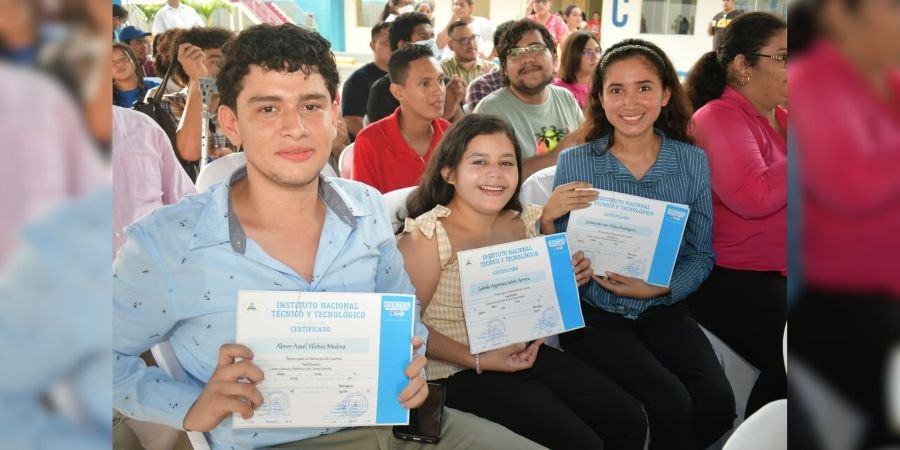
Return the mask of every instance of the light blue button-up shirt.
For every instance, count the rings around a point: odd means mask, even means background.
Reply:
[[[671,291],[668,295],[647,299],[636,299],[617,296],[595,282],[589,282],[584,299],[596,307],[634,319],[650,307],[658,305],[670,305],[680,301],[696,290],[708,275],[714,265],[714,256],[712,244],[712,211],[710,177],[707,159],[702,149],[686,143],[668,138],[658,130],[654,130],[661,138],[661,148],[656,162],[639,181],[607,150],[608,136],[602,137],[577,147],[565,151],[559,155],[554,187],[574,181],[592,182],[593,187],[647,198],[689,205],[690,212],[670,283]],[[569,217],[568,213],[556,221],[557,231],[566,231]]]
[[[187,197],[175,205],[161,208],[126,229],[127,243],[121,248],[113,266],[114,406],[128,416],[181,429],[184,417],[215,370],[220,346],[235,341],[237,292],[241,289],[254,290],[414,293],[395,242],[388,213],[380,194],[370,187],[348,180],[319,178],[319,198],[328,206],[311,280],[305,280],[285,264],[273,258],[246,236],[230,206],[230,185],[247,177],[244,167],[206,193]],[[215,448],[258,448],[307,438],[337,431],[323,428],[233,430],[230,416],[207,435]],[[146,367],[139,355],[167,335],[189,378],[186,383],[176,382],[155,367]],[[426,340],[427,331],[420,321],[417,307],[415,334]]]

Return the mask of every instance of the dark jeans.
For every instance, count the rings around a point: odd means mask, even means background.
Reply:
[[[665,449],[689,450],[708,447],[730,429],[736,416],[733,392],[708,340],[684,305],[661,306],[650,308],[634,320],[582,303],[586,327],[560,336],[563,348],[597,368],[642,403],[649,419],[651,446],[654,450]]]
[[[479,375],[472,370],[465,370],[448,378],[433,381],[446,386],[446,405],[485,418],[502,425],[514,432],[552,449],[642,449],[647,434],[647,424],[644,412],[637,401],[601,373],[570,355],[545,345],[540,348],[534,367],[514,373],[486,372]]]
[[[718,337],[761,372],[749,397],[745,412],[745,418],[771,401],[786,398],[786,387],[787,381],[783,357],[783,335],[787,313],[787,279],[776,272],[765,272],[736,270],[715,266],[707,279],[698,290],[687,299],[687,305],[699,323]]]
[[[806,291],[792,306],[789,329],[789,359],[798,358],[864,415],[866,429],[860,449],[900,444],[900,434],[894,432],[888,416],[890,398],[886,389],[887,385],[886,373],[889,353],[900,344],[900,299],[878,294],[851,294],[815,291]],[[789,434],[790,448],[795,448],[794,416],[812,416],[817,411],[802,411],[803,401],[789,402],[789,421],[792,430]],[[799,448],[819,448],[812,446],[795,446]],[[802,430],[813,435],[813,430]]]

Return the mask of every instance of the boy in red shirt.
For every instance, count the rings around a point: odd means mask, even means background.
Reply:
[[[450,123],[441,117],[444,110],[446,79],[439,63],[432,55],[428,47],[417,45],[409,45],[392,53],[388,65],[391,82],[390,88],[392,95],[401,103],[394,113],[364,128],[359,134],[354,145],[354,155],[351,179],[373,186],[383,193],[406,187],[417,185],[419,178],[439,141]]]

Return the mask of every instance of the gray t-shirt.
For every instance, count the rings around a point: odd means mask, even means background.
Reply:
[[[554,150],[559,141],[570,132],[575,130],[583,121],[583,115],[573,94],[566,89],[549,84],[548,88],[549,94],[547,101],[540,105],[532,105],[521,102],[510,91],[508,87],[501,88],[481,100],[473,112],[496,115],[509,123],[513,128],[525,159]]]

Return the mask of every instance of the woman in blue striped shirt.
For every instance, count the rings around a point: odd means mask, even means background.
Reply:
[[[639,279],[609,272],[595,275],[582,294],[586,328],[560,336],[564,348],[600,370],[642,402],[647,413],[653,449],[695,449],[709,446],[731,427],[735,414],[734,396],[710,344],[682,301],[698,288],[713,267],[712,234],[712,212],[709,169],[704,152],[691,144],[687,131],[690,115],[689,104],[676,74],[664,53],[651,43],[633,40],[627,44],[610,47],[602,58],[592,84],[585,144],[563,152],[559,157],[554,185],[564,190],[566,184],[577,181],[590,181],[595,188],[688,205],[691,210],[669,287],[652,286]],[[565,215],[552,224],[542,223],[542,232],[566,231],[569,216]]]

